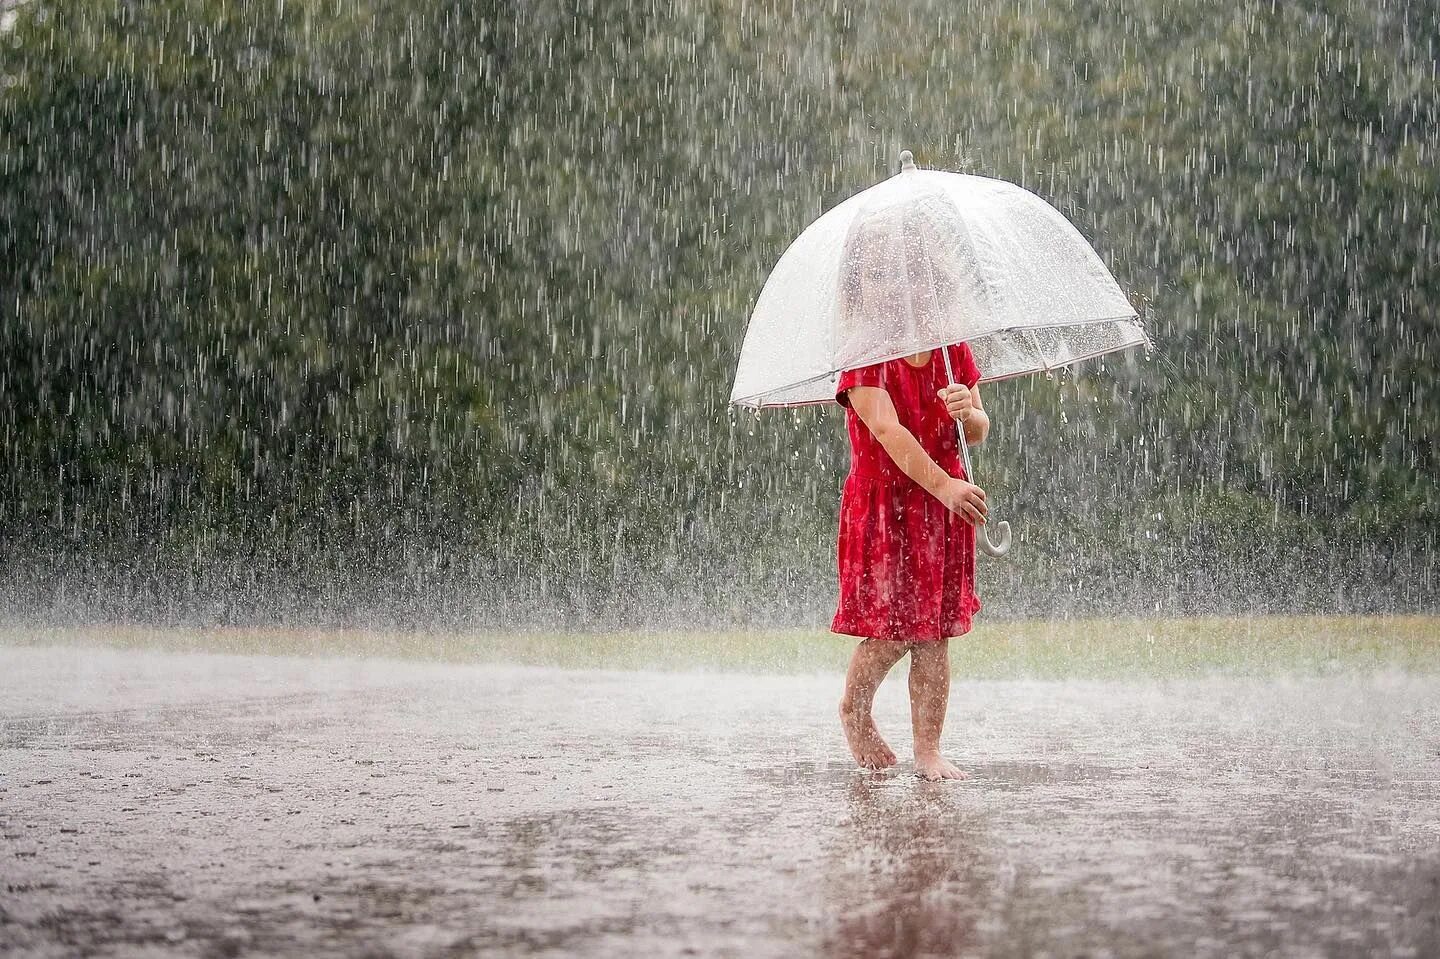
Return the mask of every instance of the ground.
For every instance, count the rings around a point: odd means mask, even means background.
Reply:
[[[973,779],[924,784],[907,773],[862,775],[848,759],[835,716],[840,676],[633,671],[39,646],[0,647],[0,949],[8,955],[130,954],[539,955],[1251,955],[1437,955],[1440,936],[1440,677],[1391,669],[1262,679],[1217,676],[1119,681],[956,680],[944,742]],[[876,717],[899,754],[909,751],[903,668],[880,689]]]

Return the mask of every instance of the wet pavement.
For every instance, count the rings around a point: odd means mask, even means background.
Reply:
[[[955,682],[945,738],[950,755],[975,777],[962,783],[924,784],[908,774],[863,775],[847,760],[834,714],[842,677],[632,672],[0,647],[0,952],[16,955],[659,955],[1331,956],[1440,954],[1440,677],[1386,673],[1287,680],[1218,679],[1132,682]],[[909,751],[908,709],[902,668],[880,689],[876,718],[899,754]]]

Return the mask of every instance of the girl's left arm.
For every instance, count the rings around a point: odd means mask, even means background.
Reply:
[[[983,442],[988,436],[990,425],[988,415],[982,407],[978,385],[969,389],[972,405],[970,416],[962,420],[967,444],[974,445]]]
[[[940,392],[952,419],[958,420],[962,423],[967,445],[974,445],[982,442],[988,435],[990,423],[988,415],[984,410],[977,385],[971,388],[959,384],[942,388]]]

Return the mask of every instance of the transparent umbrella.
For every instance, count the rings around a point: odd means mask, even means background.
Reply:
[[[742,345],[730,403],[755,409],[832,402],[841,371],[963,342],[969,345],[985,382],[1064,367],[1077,361],[1150,343],[1134,309],[1095,251],[1073,225],[1041,197],[1007,181],[982,176],[918,169],[907,149],[898,174],[842,202],[811,223],[783,254],[761,291]],[[978,545],[989,554],[1002,556],[1010,546],[1009,524],[1001,522],[992,541],[989,523]],[[967,478],[975,480],[962,430],[959,442]]]

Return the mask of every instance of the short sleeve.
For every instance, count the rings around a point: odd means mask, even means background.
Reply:
[[[839,379],[836,389],[836,400],[841,406],[850,407],[845,391],[857,386],[866,386],[882,388],[886,388],[886,382],[885,371],[887,364],[883,362],[876,364],[843,371]]]
[[[957,381],[969,388],[975,388],[982,374],[975,362],[971,349],[965,342],[947,347],[949,351]]]

